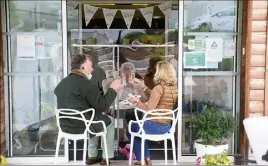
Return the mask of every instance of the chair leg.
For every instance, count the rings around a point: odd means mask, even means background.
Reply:
[[[109,164],[109,159],[107,145],[106,136],[107,135],[103,136],[103,144],[106,158],[106,162],[108,166]]]
[[[129,161],[129,165],[131,165],[132,159],[133,155],[132,157],[133,150],[134,138],[134,136],[131,136],[130,145],[130,152]]]
[[[60,145],[61,137],[58,133],[58,135],[56,147],[55,157],[54,160],[54,164],[56,164],[58,157]]]
[[[173,162],[175,166],[176,164],[176,150],[175,139],[173,138],[171,139],[172,145],[173,158]]]
[[[87,163],[86,162],[86,158],[87,146],[87,136],[84,140],[83,154],[83,164]]]
[[[167,165],[167,154],[168,156],[167,151],[167,139],[164,140],[164,144],[165,156],[165,165]]]
[[[142,139],[141,140],[141,165],[144,165],[144,161],[145,163],[144,158],[144,152],[145,148],[143,147],[145,146],[144,143],[145,145],[144,141],[146,140]]]
[[[77,142],[78,141],[74,140],[74,163],[76,163],[76,148]]]

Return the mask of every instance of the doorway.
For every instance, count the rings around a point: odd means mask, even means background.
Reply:
[[[178,33],[177,29],[178,21],[178,1],[172,1],[172,7],[169,14],[165,15],[158,6],[164,1],[147,2],[141,1],[134,2],[120,1],[109,3],[111,2],[100,2],[96,3],[89,1],[77,4],[71,11],[67,10],[68,47],[69,59],[70,60],[71,56],[82,52],[93,56],[93,64],[96,68],[93,70],[103,74],[103,76],[96,74],[99,78],[93,76],[94,80],[101,82],[106,79],[109,79],[114,71],[118,71],[123,63],[127,62],[131,62],[134,66],[136,70],[136,77],[144,80],[150,58],[161,57],[171,62],[177,70],[178,68]],[[125,134],[126,122],[125,117],[128,112],[132,112],[134,108],[128,109],[123,108],[117,107],[119,111],[114,111],[113,115],[116,120],[116,129],[115,144],[118,146],[124,146],[128,141]],[[150,146],[153,159],[162,160],[164,159],[164,142],[151,142]],[[150,26],[139,9],[153,7],[152,22]],[[128,28],[121,10],[135,10],[131,24]],[[113,9],[117,10],[109,28],[107,25],[104,14],[105,9],[113,10]],[[84,10],[87,5],[98,8],[90,19],[90,21],[87,20]],[[170,153],[169,157],[172,157],[171,145],[170,143],[168,153]],[[178,137],[176,133],[176,138]]]

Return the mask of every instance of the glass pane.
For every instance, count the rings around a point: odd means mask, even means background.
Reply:
[[[62,58],[62,46],[61,11],[61,0],[47,1],[25,1],[9,0],[9,15],[10,31],[20,33],[12,33],[8,36],[10,52],[8,56],[8,61],[11,64],[9,74],[11,90],[11,108],[6,109],[12,109],[12,144],[13,151],[12,156],[54,156],[56,147],[57,136],[58,130],[56,125],[55,114],[56,103],[54,93],[54,88],[62,78],[63,69]],[[63,140],[62,139],[60,150],[60,155],[64,155]],[[8,94],[6,90],[6,96],[10,95]]]
[[[12,32],[16,31],[17,32],[29,32],[37,30],[57,30],[61,31],[61,0],[33,1],[28,2],[30,1],[16,0],[8,0],[9,4],[10,18],[10,29],[8,29]]]
[[[232,0],[228,1],[199,1],[189,0],[184,2],[184,25],[185,31],[190,32],[236,32],[236,14],[237,12],[236,1]]]
[[[23,76],[16,76],[12,77],[12,91],[13,125],[13,141],[12,139],[13,147],[13,155],[16,156],[39,155],[54,155],[55,153],[58,129],[57,128],[55,116],[56,101],[54,95],[54,89],[56,85],[57,81],[63,78],[59,75],[55,74],[56,75],[42,76],[31,76],[27,77]],[[63,155],[63,144],[64,139],[62,139],[62,143],[60,149],[61,153],[59,154]]]
[[[183,115],[182,128],[182,154],[184,155],[195,154],[195,151],[193,145],[195,139],[197,139],[191,129],[189,120],[193,114],[202,111],[203,106],[207,105],[211,105],[215,106],[221,110],[228,111],[232,112],[234,107],[233,98],[233,76],[195,76],[191,77],[184,77],[183,84],[183,94],[182,99],[183,97],[182,106]],[[230,154],[232,151],[232,142],[230,138],[229,147],[230,145],[229,152]]]
[[[10,35],[11,45],[11,72],[58,72],[62,73],[63,66],[62,65],[62,35],[52,30],[40,32],[33,32],[21,33],[17,35]],[[28,47],[31,49],[24,49],[27,41],[26,47]],[[28,38],[25,43],[25,37]],[[29,41],[29,38],[34,39]]]
[[[183,71],[234,71],[234,65],[236,57],[236,36],[216,36],[218,35],[211,36],[208,32],[206,37],[203,35],[197,33],[195,36],[190,36],[185,34],[183,39],[184,61]],[[217,46],[215,48],[216,51],[212,50],[213,46],[213,42],[212,44],[210,40],[214,40]],[[196,57],[200,57],[202,59],[197,60]]]

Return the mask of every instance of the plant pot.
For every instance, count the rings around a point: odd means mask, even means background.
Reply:
[[[217,154],[221,153],[225,151],[228,151],[228,143],[221,145],[214,146],[212,145],[207,145],[201,144],[202,140],[198,139],[200,140],[196,140],[194,145],[196,150],[197,158],[198,159],[200,157],[204,156],[206,154]]]

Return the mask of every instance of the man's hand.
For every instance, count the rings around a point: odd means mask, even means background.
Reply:
[[[116,80],[115,80],[111,83],[110,88],[115,89],[113,90],[118,91],[121,87],[122,86],[121,81],[122,80],[118,79]]]

